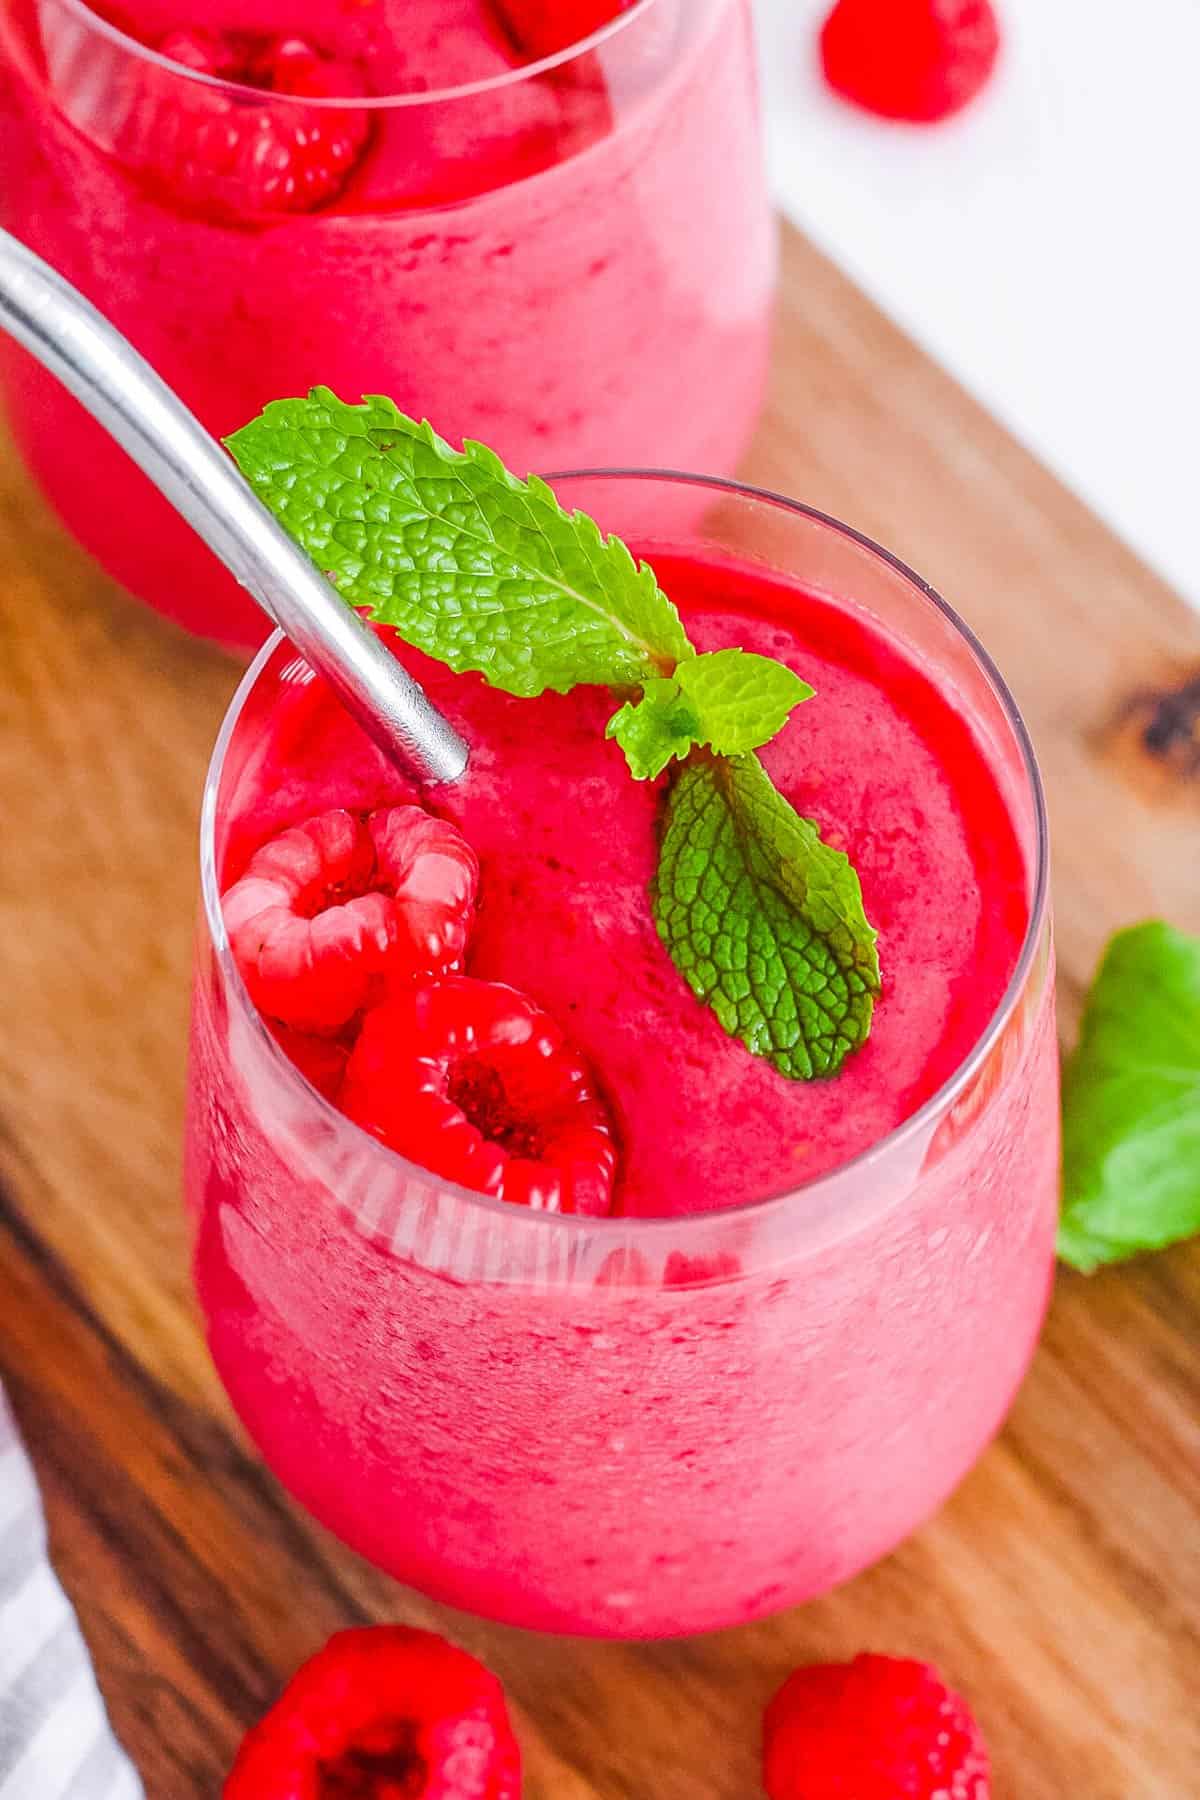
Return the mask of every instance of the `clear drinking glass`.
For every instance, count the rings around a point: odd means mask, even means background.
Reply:
[[[1028,924],[1006,993],[963,1061],[899,1127],[831,1173],[735,1208],[682,1217],[585,1219],[532,1213],[458,1188],[411,1165],[349,1123],[296,1073],[250,1005],[221,923],[221,873],[280,691],[305,677],[289,645],[273,639],[244,679],[217,742],[203,803],[201,916],[193,1025],[187,1167],[198,1288],[215,1363],[247,1428],[280,1478],[330,1529],[395,1576],[446,1602],[530,1627],[602,1635],[671,1635],[730,1625],[817,1595],[887,1552],[945,1499],[997,1429],[1030,1358],[1050,1290],[1057,1197],[1058,1107],[1044,804],[1030,742],[1007,688],[969,630],[929,588],[885,552],[829,518],[765,493],[679,476],[603,473],[562,477],[557,491],[650,556],[723,557],[824,599],[898,643],[964,719],[991,772],[1020,849]],[[663,1089],[683,1072],[658,1064],[648,1035],[645,1082]],[[740,1144],[728,1143],[732,1185]]]
[[[99,304],[216,434],[231,432],[269,400],[325,383],[347,400],[382,391],[447,435],[478,434],[518,470],[655,458],[716,473],[730,473],[752,428],[764,381],[775,248],[758,128],[750,0],[643,0],[595,35],[559,55],[515,67],[487,51],[498,72],[445,91],[382,92],[407,25],[404,5],[327,8],[308,0],[209,0],[203,8],[136,0],[139,34],[182,57],[194,53],[172,28],[189,16],[232,27],[245,61],[286,32],[334,59],[317,64],[346,96],[314,95],[301,50],[299,72],[277,77],[307,91],[290,94],[210,76],[137,42],[78,0],[0,0],[0,220]],[[186,626],[232,645],[262,642],[258,611],[133,466],[37,364],[0,338],[0,373],[14,435],[37,479],[73,533],[128,589]],[[330,146],[307,187],[288,172],[299,141]]]

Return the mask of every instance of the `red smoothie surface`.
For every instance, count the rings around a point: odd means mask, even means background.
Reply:
[[[455,787],[427,790],[423,802],[458,823],[482,861],[481,903],[467,963],[471,974],[512,984],[540,1002],[591,1060],[616,1119],[623,1154],[616,1206],[627,1214],[674,1215],[732,1206],[777,1193],[848,1160],[889,1134],[952,1074],[984,1031],[1013,973],[1028,920],[1027,871],[1003,798],[968,724],[900,648],[850,610],[786,589],[791,619],[780,617],[781,585],[741,568],[655,558],[657,575],[682,608],[699,649],[738,645],[784,661],[817,688],[763,755],[777,786],[859,869],[868,917],[877,928],[884,984],[869,1040],[833,1080],[789,1081],[724,1032],[712,1012],[693,997],[656,934],[649,906],[664,783],[637,783],[603,728],[616,703],[603,689],[529,699],[513,699],[399,646],[403,658],[473,746],[468,775]],[[270,727],[226,803],[234,823],[222,879],[228,887],[258,844],[284,827],[332,807],[365,808],[412,796],[319,682],[284,688]]]

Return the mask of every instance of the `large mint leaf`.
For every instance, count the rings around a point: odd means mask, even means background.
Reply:
[[[1058,1254],[1084,1271],[1200,1233],[1200,940],[1156,921],[1123,930],[1110,941],[1086,1003],[1079,1042],[1064,1073],[1064,1200]]]
[[[609,721],[608,734],[620,743],[636,779],[655,778],[673,756],[682,760],[695,745],[706,745],[721,754],[735,755],[763,746],[779,732],[795,705],[813,696],[813,689],[781,662],[737,647],[693,656],[680,662],[672,677],[645,681],[640,699],[625,704]]]
[[[306,399],[279,400],[226,441],[246,478],[346,599],[456,671],[477,670],[492,684],[522,697],[587,683],[624,687],[667,673],[691,651],[677,613],[650,569],[583,514],[567,514],[544,481],[513,477],[490,450],[473,442],[457,453],[426,424],[416,424],[382,396],[347,405],[326,388],[314,388]]]
[[[845,855],[823,843],[814,824],[798,814],[773,786],[755,755],[718,758],[700,752],[683,767],[670,790],[654,893],[654,918],[667,949],[697,996],[711,1006],[725,1029],[791,1079],[832,1075],[866,1038],[880,981],[874,934],[864,914],[859,880]]]

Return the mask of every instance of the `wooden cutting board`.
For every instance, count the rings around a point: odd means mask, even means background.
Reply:
[[[80,1611],[116,1725],[144,1772],[150,1800],[214,1800],[240,1734],[330,1631],[355,1621],[403,1619],[444,1628],[490,1661],[510,1688],[526,1750],[529,1800],[747,1800],[758,1793],[758,1730],[762,1703],[794,1664],[874,1648],[936,1659],[974,1698],[994,1748],[997,1800],[1182,1800],[1200,1795],[1200,1245],[1092,1278],[1062,1277],[1038,1361],[1002,1437],[935,1522],[883,1565],[808,1609],[707,1639],[642,1647],[549,1640],[447,1614],[374,1573],[295,1510],[240,1434],[209,1365],[189,1297],[178,1166],[197,813],[203,770],[237,668],[162,626],[111,589],[61,534],[0,442],[0,1362],[44,1484],[57,1563]],[[1064,1029],[1073,1030],[1082,987],[1111,928],[1154,913],[1200,930],[1200,729],[1168,702],[1200,668],[1200,622],[808,246],[788,234],[772,400],[747,474],[855,523],[921,569],[979,631],[1010,678],[1043,758],[1053,816]]]

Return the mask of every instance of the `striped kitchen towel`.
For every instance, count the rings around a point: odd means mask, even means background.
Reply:
[[[0,1800],[143,1800],[143,1787],[112,1733],[77,1620],[47,1560],[46,1532],[38,1488],[4,1395],[0,1387]]]

